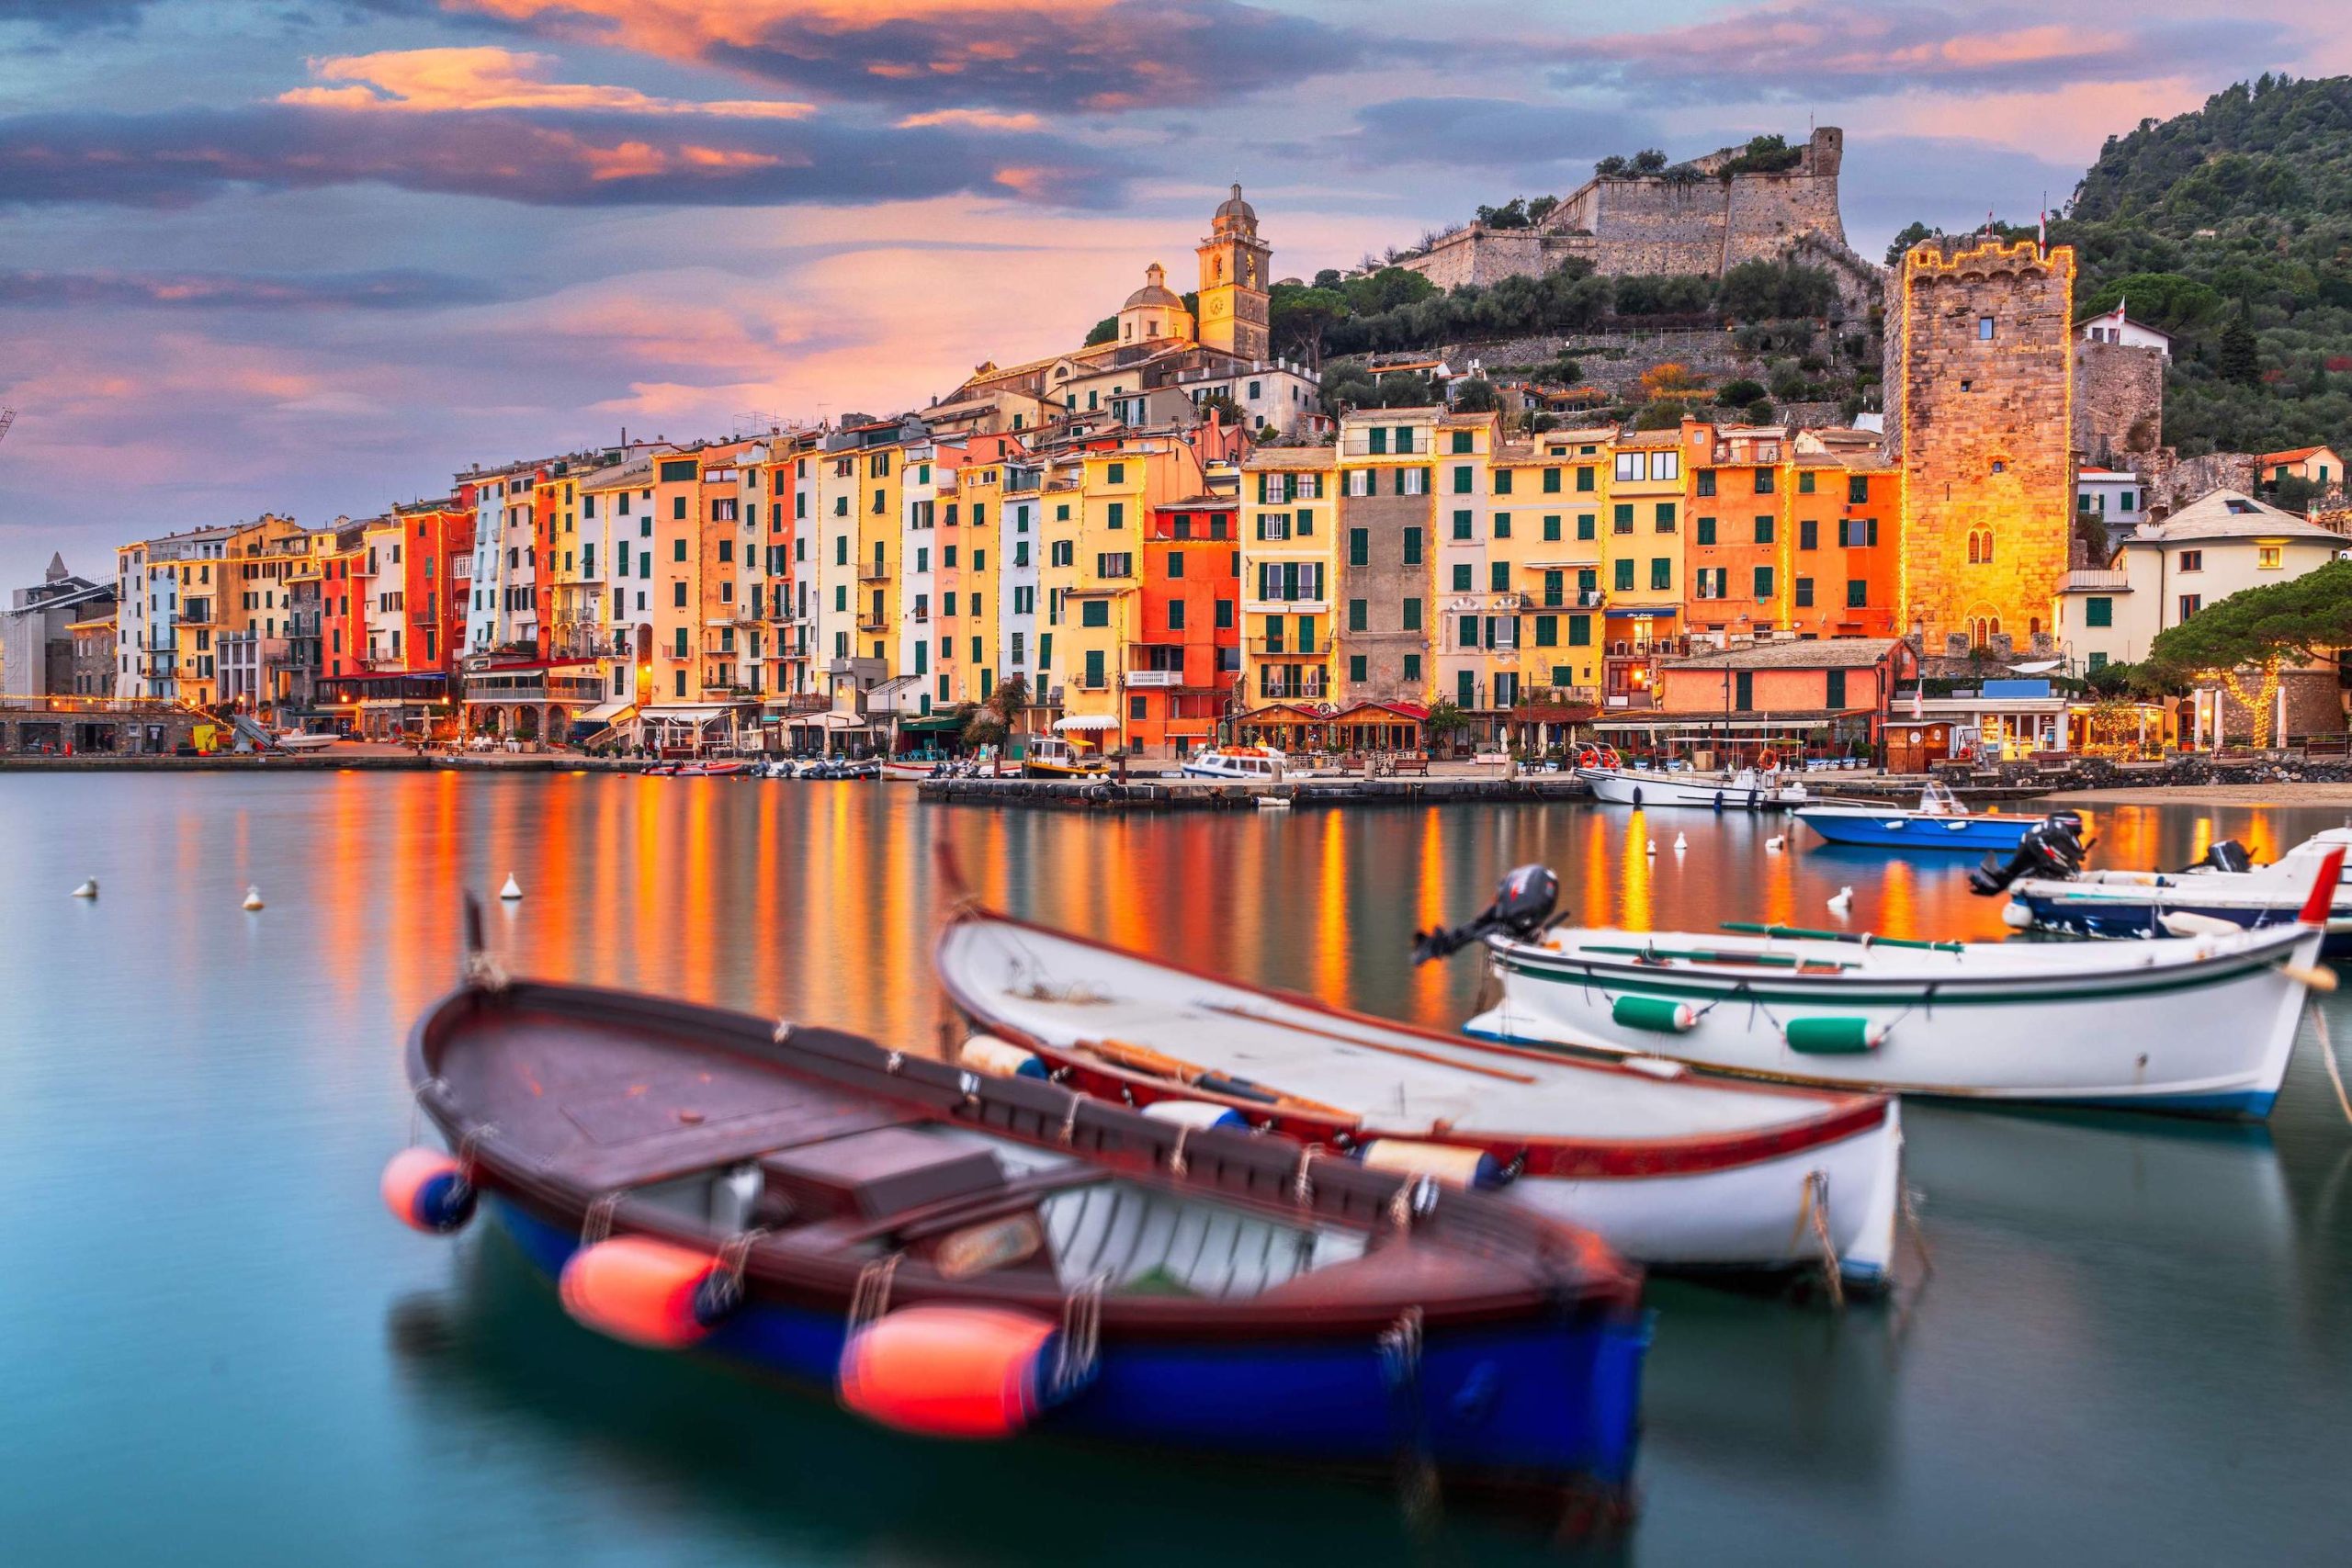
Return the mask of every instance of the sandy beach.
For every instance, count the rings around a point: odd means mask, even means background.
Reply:
[[[2078,806],[2173,805],[2203,807],[2325,806],[2341,804],[2352,807],[2352,782],[2305,782],[2240,785],[2205,785],[2068,790],[2035,797],[2034,804]]]

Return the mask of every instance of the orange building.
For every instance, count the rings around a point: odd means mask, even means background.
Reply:
[[[1212,744],[1240,671],[1238,499],[1210,494],[1152,507],[1141,547],[1140,595],[1125,669],[1125,744],[1147,754],[1184,756]]]
[[[1676,733],[1720,735],[1724,750],[1738,756],[1769,746],[1849,754],[1865,753],[1879,744],[1896,684],[1917,677],[1917,659],[1907,643],[1890,637],[1842,637],[1810,641],[1775,640],[1661,662],[1656,672],[1656,706]]]

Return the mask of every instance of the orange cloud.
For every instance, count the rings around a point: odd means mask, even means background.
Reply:
[[[907,115],[896,122],[898,129],[908,129],[942,126],[1009,131],[1026,131],[1043,129],[1043,120],[1034,113],[1009,113],[970,108],[951,108]]]
[[[311,73],[322,81],[350,85],[296,88],[279,95],[278,102],[304,107],[344,109],[440,112],[501,109],[534,109],[712,115],[730,118],[799,118],[815,112],[813,104],[779,100],[697,101],[657,98],[628,87],[548,81],[556,62],[551,56],[490,47],[453,47],[386,51],[312,61]]]

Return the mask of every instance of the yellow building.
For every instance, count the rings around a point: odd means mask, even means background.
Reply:
[[[1074,507],[1075,518],[1046,534],[1054,547],[1046,573],[1049,595],[1058,592],[1064,632],[1057,643],[1055,683],[1064,691],[1063,719],[1097,721],[1114,740],[1125,726],[1123,697],[1136,647],[1144,640],[1141,616],[1143,540],[1152,507],[1200,494],[1205,482],[1195,448],[1173,434],[1131,437],[1108,449],[1088,451],[1079,460],[1075,498],[1058,503]]]
[[[1551,431],[1505,444],[1495,464],[1493,504],[1498,514],[1509,516],[1508,534],[1491,540],[1489,561],[1506,563],[1523,604],[1518,664],[1521,702],[1539,692],[1564,700],[1591,701],[1600,682],[1606,594],[1602,591],[1604,476],[1611,466],[1615,427]]]

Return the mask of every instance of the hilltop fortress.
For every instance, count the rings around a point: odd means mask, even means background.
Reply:
[[[1826,126],[1815,130],[1787,169],[1725,172],[1745,149],[1723,148],[1669,172],[1594,177],[1564,197],[1532,228],[1500,229],[1476,223],[1441,237],[1425,251],[1396,264],[1421,274],[1443,289],[1464,284],[1490,285],[1509,276],[1546,274],[1571,258],[1584,258],[1603,275],[1689,274],[1717,276],[1744,261],[1780,258],[1792,251],[1838,277],[1841,296],[1857,314],[1879,301],[1884,274],[1847,246],[1837,185],[1842,158],[1842,130]]]

